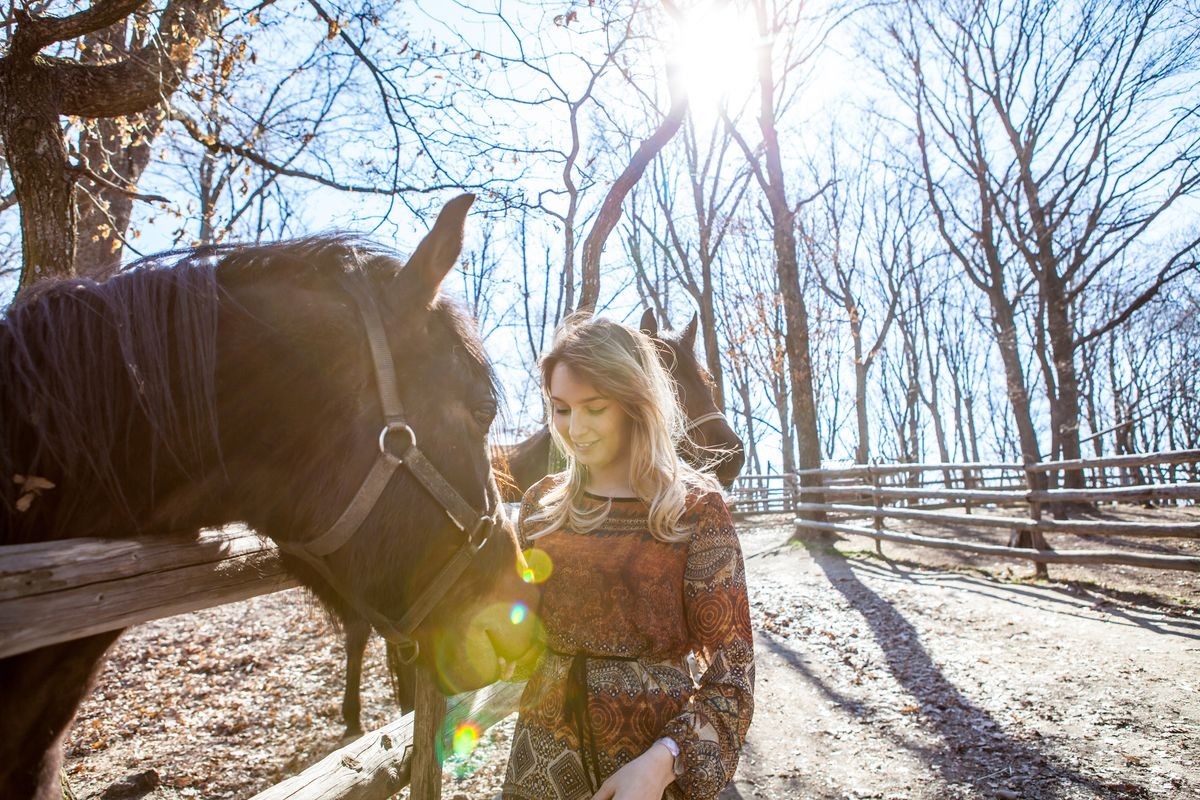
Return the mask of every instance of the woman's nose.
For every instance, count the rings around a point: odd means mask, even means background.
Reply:
[[[572,440],[578,440],[580,434],[584,432],[586,428],[585,421],[581,415],[576,414],[572,414],[570,419],[568,431]]]

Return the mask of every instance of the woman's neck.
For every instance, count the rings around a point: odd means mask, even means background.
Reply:
[[[584,489],[593,494],[608,497],[630,497],[634,495],[629,472],[629,464],[615,464],[610,468],[602,471],[590,469]]]

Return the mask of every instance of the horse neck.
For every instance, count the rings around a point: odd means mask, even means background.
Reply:
[[[22,497],[20,491],[13,496],[14,507],[0,510],[0,543],[12,544],[73,538],[115,538],[189,532],[205,527],[215,527],[233,520],[221,518],[228,504],[220,500],[227,482],[222,469],[218,466],[203,474],[189,476],[167,468],[138,470],[122,476],[119,494],[86,478],[66,478],[51,470],[37,470],[55,485],[38,493],[20,507],[14,503]]]
[[[548,474],[550,452],[552,441],[548,426],[543,428],[526,439],[512,446],[507,451],[509,473],[519,489],[522,493],[539,480]]]

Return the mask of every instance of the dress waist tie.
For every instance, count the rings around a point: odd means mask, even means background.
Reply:
[[[552,651],[558,656],[571,659],[571,664],[568,674],[565,689],[564,717],[572,726],[580,745],[580,756],[585,777],[592,793],[598,791],[600,783],[600,766],[596,750],[595,735],[588,708],[589,693],[587,679],[587,664],[589,659],[607,661],[639,661],[636,657],[615,656],[611,655],[596,656],[581,652],[569,654]]]

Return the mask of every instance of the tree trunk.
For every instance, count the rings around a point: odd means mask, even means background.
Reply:
[[[707,368],[714,382],[714,401],[720,411],[724,412],[726,408],[723,367],[720,356],[720,344],[718,339],[711,281],[710,267],[704,264],[704,282],[700,302],[700,321],[704,344]]]
[[[62,136],[56,99],[51,94],[52,87],[39,75],[32,58],[27,62],[10,56],[4,60],[0,81],[4,85],[3,98],[21,98],[20,102],[4,102],[0,115],[5,152],[20,210],[23,264],[18,292],[44,277],[73,275],[76,245],[75,174],[71,171]]]
[[[1029,397],[1017,342],[1017,333],[1013,310],[1001,287],[987,291],[991,306],[995,337],[1005,371],[1008,398],[1016,426],[1022,462],[1026,464],[1037,463],[1041,458],[1036,432],[1032,420]],[[1037,489],[1044,489],[1045,482],[1040,472],[1035,480]]]
[[[761,474],[761,466],[757,452],[753,414],[753,407],[751,397],[748,372],[744,367],[740,370],[735,366],[732,372],[740,402],[744,423],[747,462],[751,474]]]
[[[856,340],[855,381],[855,406],[857,429],[856,464],[867,464],[869,459],[869,422],[867,412],[867,380],[868,366],[861,357],[861,348]]]
[[[1061,459],[1073,460],[1082,458],[1079,432],[1080,406],[1078,377],[1075,364],[1075,334],[1066,301],[1062,296],[1062,287],[1050,282],[1047,301],[1047,323],[1050,347],[1057,380],[1057,399],[1051,398],[1051,402],[1055,402],[1056,434],[1061,450]],[[1071,469],[1062,476],[1062,486],[1069,489],[1083,489],[1083,472]]]

